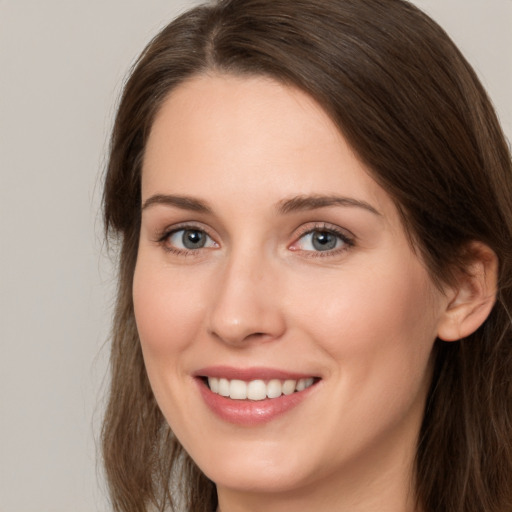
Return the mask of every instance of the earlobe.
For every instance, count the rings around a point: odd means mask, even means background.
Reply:
[[[438,337],[445,341],[456,341],[468,336],[477,330],[485,321],[489,315],[496,301],[498,270],[498,260],[496,254],[485,244],[478,242],[473,242],[468,249],[473,256],[460,275],[455,285],[450,288],[449,300],[443,313],[438,328]]]

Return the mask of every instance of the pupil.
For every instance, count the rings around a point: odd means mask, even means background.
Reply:
[[[206,241],[204,235],[201,231],[193,230],[186,230],[183,235],[183,245],[188,249],[195,249],[204,247]]]
[[[314,232],[312,242],[315,249],[322,251],[330,250],[335,248],[337,240],[333,234],[328,232],[323,231],[321,232]]]

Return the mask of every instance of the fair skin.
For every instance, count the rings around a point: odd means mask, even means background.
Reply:
[[[142,222],[133,293],[137,325],[149,379],[160,408],[181,443],[205,474],[217,484],[221,512],[284,511],[410,512],[415,510],[412,476],[415,450],[430,378],[430,356],[436,335],[453,340],[480,323],[485,307],[464,308],[476,294],[474,285],[464,294],[456,287],[436,288],[418,254],[412,250],[391,198],[371,177],[324,111],[307,94],[265,78],[203,75],[178,86],[165,101],[154,122],[145,153],[142,178]],[[223,397],[208,388],[207,377],[279,383],[309,378],[307,389],[264,400]],[[490,295],[484,285],[480,293]]]

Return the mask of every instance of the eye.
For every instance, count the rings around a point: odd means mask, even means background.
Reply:
[[[333,229],[322,227],[323,228],[312,229],[303,234],[290,248],[292,250],[296,250],[321,253],[320,252],[328,253],[341,251],[353,246],[353,241],[346,235]]]
[[[165,237],[166,246],[171,250],[186,251],[202,249],[202,248],[217,247],[217,245],[205,231],[195,228],[185,228],[174,230]]]

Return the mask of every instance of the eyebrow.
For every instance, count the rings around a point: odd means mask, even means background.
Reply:
[[[142,209],[143,210],[155,205],[161,205],[177,207],[181,209],[207,214],[212,213],[212,209],[208,205],[208,204],[198,199],[187,196],[161,194],[157,194],[148,198],[143,204]]]
[[[301,195],[289,199],[283,200],[278,203],[278,212],[284,214],[299,211],[304,211],[333,206],[356,207],[364,209],[376,215],[381,216],[382,214],[370,204],[364,201],[348,197],[332,195]]]
[[[305,211],[323,208],[333,206],[356,207],[364,209],[376,215],[381,216],[380,212],[367,202],[353,198],[331,195],[302,195],[286,199],[278,202],[277,209],[280,214],[285,214],[300,211]],[[198,199],[188,196],[161,194],[157,194],[148,198],[143,204],[142,211],[155,205],[160,205],[176,207],[185,210],[207,214],[211,214],[212,210],[207,203]]]

